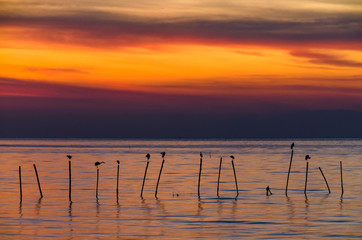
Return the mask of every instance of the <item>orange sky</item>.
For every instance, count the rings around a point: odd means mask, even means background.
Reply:
[[[0,137],[231,137],[360,137],[360,121],[362,110],[362,5],[360,0],[231,0],[225,1],[173,0],[151,1],[85,0],[66,1],[52,0],[0,0],[0,133]]]
[[[74,1],[70,3],[36,0],[31,2],[19,0],[14,1],[0,0],[1,9],[0,34],[0,78],[18,80],[37,83],[50,83],[97,88],[142,92],[202,95],[218,94],[245,95],[259,96],[284,94],[301,95],[315,91],[319,94],[328,96],[332,92],[344,95],[351,90],[360,94],[362,89],[362,40],[361,24],[362,4],[358,1],[323,1],[258,1],[214,1],[210,3],[197,1],[160,1],[150,4],[145,0],[120,3],[116,1]],[[7,96],[19,94],[15,88],[9,89],[3,88],[0,93]]]

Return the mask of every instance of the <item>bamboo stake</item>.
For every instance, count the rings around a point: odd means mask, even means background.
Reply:
[[[36,175],[38,186],[41,197],[39,198],[43,198],[43,196],[40,183],[38,174],[37,169],[35,164],[33,164],[33,165]]]
[[[340,169],[341,183],[341,188],[342,192],[341,196],[343,196],[344,193],[343,182],[342,167],[342,161],[340,161]]]
[[[200,183],[201,177],[202,165],[202,161],[203,155],[200,151],[200,166],[199,170],[198,185],[198,198],[200,198]]]
[[[324,174],[321,168],[319,166],[319,169],[325,181],[326,185],[328,189],[328,192],[331,193],[328,183]]]
[[[294,143],[294,141],[291,145],[291,150],[292,148],[291,153],[291,155],[289,168],[287,178],[285,193],[286,196],[289,196],[287,195],[288,187],[289,179],[291,168],[293,156],[294,150],[293,152]]]
[[[217,190],[217,196],[219,199],[219,186],[221,171],[222,161],[222,157],[220,157],[219,170],[218,175]]]
[[[20,198],[20,202],[22,202],[22,186],[21,171],[21,166],[19,166],[19,184]]]
[[[230,156],[232,160],[231,161],[233,169],[235,182],[237,194],[235,198],[237,198],[239,194],[237,179],[236,173],[233,160],[234,160],[234,156],[232,155]]]
[[[164,157],[166,153],[165,152],[161,152],[162,158],[163,159],[162,162],[158,178],[155,191],[155,198],[157,198],[158,188],[161,175],[165,159],[164,161]]]

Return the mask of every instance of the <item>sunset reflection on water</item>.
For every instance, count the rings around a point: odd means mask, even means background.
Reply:
[[[182,140],[63,140],[0,140],[0,156],[2,163],[0,178],[1,210],[0,234],[2,239],[31,239],[37,237],[63,239],[154,239],[158,238],[175,239],[266,238],[271,239],[290,238],[327,238],[336,237],[345,238],[362,237],[361,227],[361,183],[360,178],[362,167],[362,140],[297,140],[289,184],[288,197],[285,196],[285,184],[290,158],[290,141],[268,140],[202,141]],[[72,154],[72,204],[68,200],[68,163],[67,154]],[[311,155],[307,199],[304,195],[305,165],[305,154]],[[201,200],[197,196],[197,186],[200,150],[204,153],[201,183]],[[153,196],[162,159],[160,154],[164,150],[166,154],[157,199]],[[151,155],[143,198],[139,198],[148,151]],[[96,172],[95,161],[106,161],[100,166],[99,199],[95,198]],[[223,159],[220,188],[220,199],[216,195],[216,189],[219,159],[222,155]],[[240,191],[237,200],[230,155],[234,155],[236,172]],[[19,201],[18,165],[22,165],[23,201]],[[44,198],[40,197],[32,163],[37,166]],[[345,192],[341,199],[339,162],[343,160],[343,176]],[[116,196],[117,159],[120,163],[120,182],[118,203]],[[322,167],[332,191],[329,195],[318,167]],[[269,185],[273,196],[265,196],[265,187]]]

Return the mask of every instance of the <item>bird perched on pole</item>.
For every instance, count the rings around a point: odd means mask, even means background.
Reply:
[[[150,154],[148,152],[145,157],[147,158],[148,161],[150,158]]]
[[[292,143],[290,148],[293,149],[295,144],[293,143],[295,142]]]
[[[103,162],[98,162],[98,161],[93,164],[97,167],[103,163],[106,163],[102,161]],[[118,160],[117,159],[117,161],[118,161]]]
[[[235,158],[232,154],[230,157],[231,159],[235,159]]]
[[[71,155],[67,155],[67,157],[70,161],[72,157]]]
[[[306,155],[305,158],[306,161],[309,161],[307,160],[312,158],[308,155]]]
[[[203,155],[201,151],[200,154],[200,158],[203,158]]]
[[[166,153],[164,152],[159,153],[163,156],[161,157],[164,158]]]

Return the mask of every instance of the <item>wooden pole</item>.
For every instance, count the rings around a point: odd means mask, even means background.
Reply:
[[[41,197],[42,199],[43,197],[43,196],[40,183],[38,174],[37,169],[35,164],[33,164],[33,165],[36,175],[38,186]]]
[[[165,160],[163,159],[160,170],[157,183],[156,185],[155,194],[155,198],[157,198],[158,189],[160,178],[162,171],[164,163]]]
[[[221,171],[222,161],[222,157],[220,157],[219,170],[218,175],[217,190],[217,196],[219,199],[219,186]]]
[[[145,169],[143,181],[141,191],[140,197],[143,198],[143,191],[146,178],[146,176],[149,164],[149,161],[147,161],[146,168]]]
[[[293,156],[293,152],[294,152],[292,148],[291,154],[290,163],[288,172],[286,184],[285,195],[288,196],[287,194],[288,188],[289,179],[291,168]]]
[[[98,190],[99,176],[99,169],[97,166],[97,176],[96,189],[96,197],[98,200]]]
[[[305,186],[304,193],[306,196],[307,185],[308,171],[308,164],[309,164],[307,160],[306,167],[306,173]]]
[[[342,194],[341,195],[345,194],[344,193],[343,182],[342,167],[342,161],[340,161],[340,170],[341,182],[341,186]]]
[[[328,183],[324,174],[321,168],[319,166],[319,169],[325,181],[326,185],[328,189],[328,192],[331,193]]]
[[[119,192],[119,167],[120,167],[118,162],[117,169],[117,181],[116,194],[118,200]]]
[[[20,197],[20,202],[22,202],[22,186],[21,171],[21,166],[19,166],[19,183]]]
[[[237,194],[235,198],[237,198],[239,194],[238,186],[236,173],[234,165],[233,159],[231,160],[234,174],[235,181]]]
[[[198,198],[200,198],[200,182],[201,178],[202,166],[202,157],[200,157],[200,165],[199,170],[198,185]]]
[[[69,168],[68,166],[69,172],[69,201],[72,202],[71,195],[72,189],[71,184],[72,186],[71,175],[71,160],[69,160]]]

